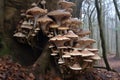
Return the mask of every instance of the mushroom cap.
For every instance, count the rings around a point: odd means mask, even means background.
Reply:
[[[84,37],[80,39],[80,41],[92,43],[93,43],[97,42],[93,39],[91,39],[87,37]]]
[[[50,41],[69,41],[70,39],[66,37],[61,35],[58,35],[50,39]]]
[[[94,52],[98,52],[98,49],[92,48],[88,48],[89,51]]]
[[[63,58],[71,58],[71,56],[69,52],[65,52],[64,56],[63,54],[62,57]]]
[[[67,9],[65,8],[69,8],[73,6],[76,6],[75,3],[66,1],[59,1],[58,4],[62,6],[60,7]]]
[[[23,21],[22,25],[27,26],[31,24],[26,21]]]
[[[59,58],[58,60],[58,64],[64,64],[64,62],[62,58]]]
[[[60,19],[60,20],[64,18],[65,20],[65,18],[69,18],[71,16],[70,12],[66,12],[65,10],[56,10],[49,12],[47,15],[50,17],[54,18],[56,20]]]
[[[56,53],[54,52],[49,55],[54,56],[59,55]]]
[[[34,29],[37,31],[39,31],[41,29],[38,27]]]
[[[69,54],[72,56],[81,56],[83,54],[80,52],[76,49],[75,49]]]
[[[71,24],[75,24],[78,25],[83,23],[77,18],[71,18]]]
[[[54,37],[49,40],[50,42],[54,42],[57,47],[61,47],[65,45],[64,44],[65,42],[70,40],[70,39],[66,37],[61,35],[58,35]]]
[[[47,13],[47,9],[43,9],[36,6],[36,7],[31,8],[26,11],[27,14],[34,15],[43,15]]]
[[[65,27],[61,26],[57,28],[59,29],[57,30],[65,31],[63,30],[68,30],[69,28],[70,27]]]
[[[36,7],[38,5],[36,3],[32,3],[31,5],[32,7]]]
[[[89,57],[93,60],[100,60],[102,58],[97,54],[93,55],[95,56]]]
[[[52,22],[53,20],[50,18],[46,16],[38,18],[37,22],[44,23],[48,22]]]
[[[68,66],[71,68],[69,69],[76,70],[81,70],[82,69],[78,63],[73,64],[72,66]]]
[[[60,26],[57,24],[52,24],[51,23],[50,28],[58,28]]]
[[[90,31],[82,31],[84,30],[80,31],[77,33],[79,36],[83,36],[88,35],[92,32]]]
[[[69,38],[73,38],[71,39],[76,38],[74,39],[78,38],[78,35],[77,35],[71,30],[70,29],[66,35],[63,35]]]
[[[33,29],[33,26],[28,25],[28,26],[21,25],[21,28],[29,29],[29,30]]]
[[[69,18],[70,19],[66,19],[62,21],[62,24],[71,24],[71,19]]]
[[[15,33],[13,36],[15,37],[19,37],[23,38],[27,36],[26,35],[20,32]]]
[[[82,61],[89,62],[93,62],[93,60],[89,59],[85,59]]]
[[[82,57],[94,56],[95,54],[89,51],[87,51],[89,50],[85,48],[81,53],[82,53]]]

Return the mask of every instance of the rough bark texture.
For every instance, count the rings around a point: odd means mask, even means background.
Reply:
[[[81,15],[82,11],[81,13],[82,3],[84,0],[68,0],[73,2],[77,5],[74,7],[74,12],[73,10],[74,14],[73,12],[73,17],[81,18]]]
[[[107,55],[106,51],[106,48],[104,36],[103,27],[102,29],[103,25],[102,18],[102,13],[101,0],[95,0],[95,4],[97,12],[98,22],[99,27],[100,31],[100,35],[102,48],[102,52],[104,61],[106,65],[107,70],[111,70],[111,69],[108,62],[107,57],[106,53]]]

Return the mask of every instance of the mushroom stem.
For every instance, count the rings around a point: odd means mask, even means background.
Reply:
[[[38,17],[39,19],[39,15],[35,15],[37,16],[34,16],[34,25],[33,25],[35,29],[37,22]]]
[[[56,29],[53,29],[55,37],[57,34]]]

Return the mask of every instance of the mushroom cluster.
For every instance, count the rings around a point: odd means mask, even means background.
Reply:
[[[23,43],[27,42],[27,43],[31,44],[31,39],[35,37],[41,29],[49,38],[49,47],[51,58],[52,56],[55,60],[55,63],[59,66],[61,73],[65,73],[63,72],[67,70],[67,73],[69,73],[72,71],[76,71],[80,72],[88,68],[92,68],[93,66],[95,61],[100,59],[99,55],[98,54],[98,49],[96,49],[92,48],[92,44],[96,42],[94,39],[91,39],[85,36],[88,35],[92,32],[88,31],[84,31],[81,26],[82,24],[82,22],[77,18],[73,18],[71,14],[72,8],[70,7],[75,6],[75,4],[71,2],[63,0],[60,0],[58,3],[60,7],[58,10],[47,12],[47,8],[46,10],[44,5],[44,9],[41,8],[36,5],[38,4],[32,4],[32,8],[28,9],[25,14],[24,16],[26,16],[25,19],[23,19],[18,27],[16,33],[14,34],[14,38],[15,37]],[[44,1],[46,0],[42,0]]]

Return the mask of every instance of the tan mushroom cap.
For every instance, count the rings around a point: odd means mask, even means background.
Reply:
[[[41,17],[37,19],[37,22],[44,23],[49,22],[51,22],[54,21],[50,18],[46,16],[42,17]]]
[[[97,54],[93,55],[95,56],[89,57],[93,60],[100,60],[102,58]]]
[[[81,56],[83,54],[80,52],[76,49],[75,49],[69,54],[72,56]]]
[[[57,28],[59,29],[57,30],[65,31],[63,30],[68,30],[69,28],[70,27],[65,27],[61,26]]]
[[[63,36],[70,38],[73,38],[71,39],[76,38],[74,39],[78,38],[78,34],[77,36],[72,30],[69,30],[67,34]]]
[[[50,42],[54,42],[57,47],[61,47],[65,45],[64,44],[65,42],[70,40],[70,39],[66,37],[61,35],[58,35],[54,37],[49,40]]]
[[[88,35],[92,32],[90,31],[82,31],[84,30],[80,31],[77,33],[79,36],[83,36]]]
[[[92,43],[93,43],[97,42],[93,39],[91,39],[87,37],[84,37],[80,39],[80,41]]]
[[[61,20],[64,19],[68,18],[72,15],[71,14],[70,12],[66,12],[65,10],[55,10],[53,11],[52,11],[47,14],[48,16],[53,18],[53,20],[54,18],[56,22],[60,25]]]
[[[28,14],[35,15],[42,15],[47,13],[47,9],[43,9],[38,7],[34,7],[29,9],[25,12]]]
[[[66,37],[61,35],[58,35],[50,39],[50,41],[57,41],[55,40],[61,41],[65,40],[66,41],[70,40],[70,39]]]
[[[32,7],[36,7],[38,5],[36,3],[32,3],[31,5]]]
[[[72,66],[68,66],[71,68],[69,69],[76,70],[81,70],[82,69],[78,63],[73,64]]]
[[[66,10],[55,10],[50,12],[46,15],[51,16],[57,16],[62,17],[67,16],[65,17],[70,17],[72,15],[70,13],[65,11]]]
[[[49,55],[53,56],[57,56],[58,54],[54,52]]]
[[[98,52],[98,49],[94,48],[88,48],[89,51],[94,52]]]
[[[60,26],[57,24],[52,24],[51,23],[50,28],[58,28]]]
[[[75,24],[78,25],[83,23],[77,18],[71,18],[71,24]]]
[[[85,48],[81,53],[82,53],[82,57],[94,56],[95,54],[89,51],[87,51],[89,50]]]
[[[19,37],[23,38],[27,36],[26,35],[20,32],[15,33],[13,36],[15,37]]]
[[[62,6],[60,7],[67,9],[65,8],[69,8],[73,6],[76,6],[75,3],[66,1],[59,1],[58,4]]]

